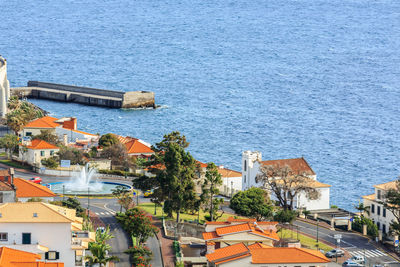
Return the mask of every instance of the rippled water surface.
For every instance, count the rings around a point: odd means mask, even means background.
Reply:
[[[115,110],[35,100],[36,103],[56,116],[78,116],[78,128],[86,131],[104,133],[110,132],[137,137],[153,143],[160,140],[165,133],[178,129],[188,137],[192,154],[201,161],[212,161],[240,171],[241,152],[248,149],[262,151],[264,160],[305,156],[321,181],[332,184],[331,195],[332,203],[351,209],[361,196],[372,192],[372,185],[395,179],[399,174],[400,140],[399,136],[400,64],[400,2],[396,0],[331,0],[205,1],[104,0],[26,1],[8,0],[2,2],[0,53],[8,59],[9,80],[13,86],[23,86],[29,79],[118,90],[148,90],[156,92],[156,102],[164,107],[156,110]]]

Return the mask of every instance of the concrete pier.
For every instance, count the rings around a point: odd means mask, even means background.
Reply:
[[[128,92],[116,91],[84,87],[34,81],[29,81],[26,87],[11,88],[11,94],[20,97],[46,99],[67,102],[73,102],[82,104],[115,108],[143,108],[150,107],[155,108],[154,92],[144,91],[134,91]]]

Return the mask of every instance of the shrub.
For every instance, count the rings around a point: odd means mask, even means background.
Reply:
[[[274,216],[274,220],[279,222],[282,223],[290,223],[295,219],[297,215],[296,211],[290,210],[279,210]]]
[[[122,171],[123,170],[111,170],[102,169],[98,170],[98,173],[105,174],[106,174],[122,176],[126,176],[124,175],[131,177],[138,177],[138,175],[134,173]]]
[[[57,159],[54,157],[50,157],[52,158],[44,159],[41,161],[42,165],[51,169],[54,169],[58,167],[59,165]]]
[[[352,224],[352,229],[358,232],[362,233],[363,229],[363,225],[366,224],[367,226],[367,234],[372,237],[374,237],[378,236],[378,229],[377,227],[372,220],[362,216],[360,217],[355,217]]]

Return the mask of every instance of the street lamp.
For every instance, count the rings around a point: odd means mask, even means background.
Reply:
[[[317,233],[316,240],[317,244],[316,245],[318,250],[319,246],[319,219],[317,219]]]

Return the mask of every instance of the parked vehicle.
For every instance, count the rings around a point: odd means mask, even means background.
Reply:
[[[144,197],[149,197],[153,194],[153,190],[148,190],[144,192]]]
[[[326,257],[331,258],[336,257],[340,257],[344,256],[344,251],[339,249],[334,249],[330,251],[325,254]]]
[[[345,261],[342,265],[342,267],[363,267],[364,265],[353,261],[349,259],[350,260]]]
[[[349,259],[357,263],[361,264],[365,264],[365,259],[364,257],[359,255],[356,255],[352,257]]]
[[[37,176],[37,177],[30,178],[29,181],[37,184],[41,184],[42,183],[42,179],[41,178]]]

